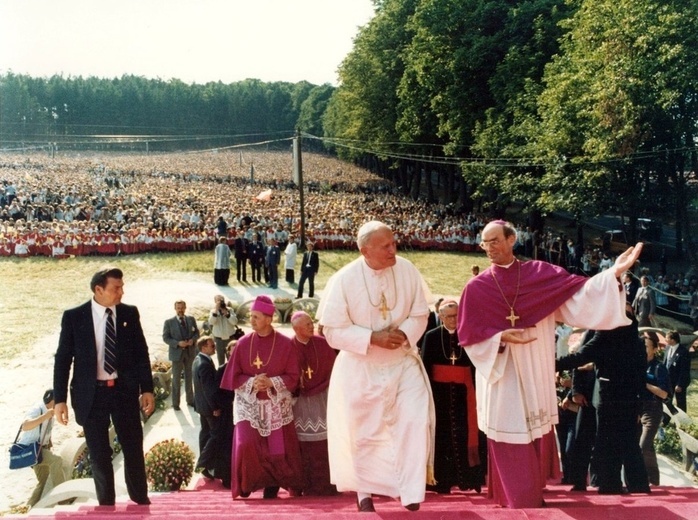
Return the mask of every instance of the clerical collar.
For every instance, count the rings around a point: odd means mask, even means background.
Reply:
[[[384,272],[392,266],[381,269],[375,269],[370,266],[364,257],[363,259],[364,265],[368,268],[370,273],[376,276],[377,276]]]
[[[451,335],[456,333],[456,329],[450,330],[452,329],[447,328],[444,324],[444,329],[447,330],[448,333],[451,334]]]
[[[311,338],[308,338],[308,340],[304,342],[297,336],[296,335],[295,340],[304,345],[307,345],[310,341]]]
[[[516,261],[516,259],[515,257],[513,261],[512,259],[512,262],[506,265],[494,264],[492,265],[506,269],[507,269],[513,265]]]

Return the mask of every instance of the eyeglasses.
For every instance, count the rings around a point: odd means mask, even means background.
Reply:
[[[488,249],[493,246],[497,246],[499,245],[504,241],[500,238],[498,236],[497,238],[489,240],[485,240],[481,241],[479,245],[483,249]]]

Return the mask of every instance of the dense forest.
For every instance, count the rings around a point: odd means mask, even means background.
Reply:
[[[397,182],[411,197],[450,203],[467,210],[475,206],[499,215],[515,203],[532,216],[532,224],[551,211],[567,211],[580,221],[599,214],[621,215],[631,236],[636,236],[638,217],[658,218],[676,228],[675,247],[693,253],[697,179],[696,128],[698,117],[698,4],[695,0],[375,0],[375,16],[360,31],[350,52],[339,66],[339,86],[263,82],[251,79],[232,84],[211,83],[200,85],[127,76],[118,79],[78,78],[34,78],[8,73],[0,77],[0,137],[3,149],[53,141],[67,147],[98,143],[154,151],[214,147],[289,138],[297,128],[304,132],[304,147],[326,150],[369,168]]]

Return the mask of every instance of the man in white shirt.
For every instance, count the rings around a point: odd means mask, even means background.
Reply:
[[[56,487],[67,479],[63,470],[62,459],[51,451],[52,446],[51,437],[54,407],[55,402],[53,389],[49,389],[44,394],[43,399],[28,411],[22,424],[22,430],[18,442],[25,445],[29,445],[35,442],[41,442],[40,462],[33,467],[38,483],[27,503],[31,508],[41,499],[49,477],[51,478],[52,486]]]

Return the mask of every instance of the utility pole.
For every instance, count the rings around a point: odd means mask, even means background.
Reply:
[[[305,248],[305,220],[304,197],[304,192],[302,168],[302,157],[301,134],[300,129],[297,127],[296,136],[293,141],[293,150],[294,166],[293,175],[294,183],[299,187],[300,211],[301,226],[300,229],[300,244],[301,248]]]

